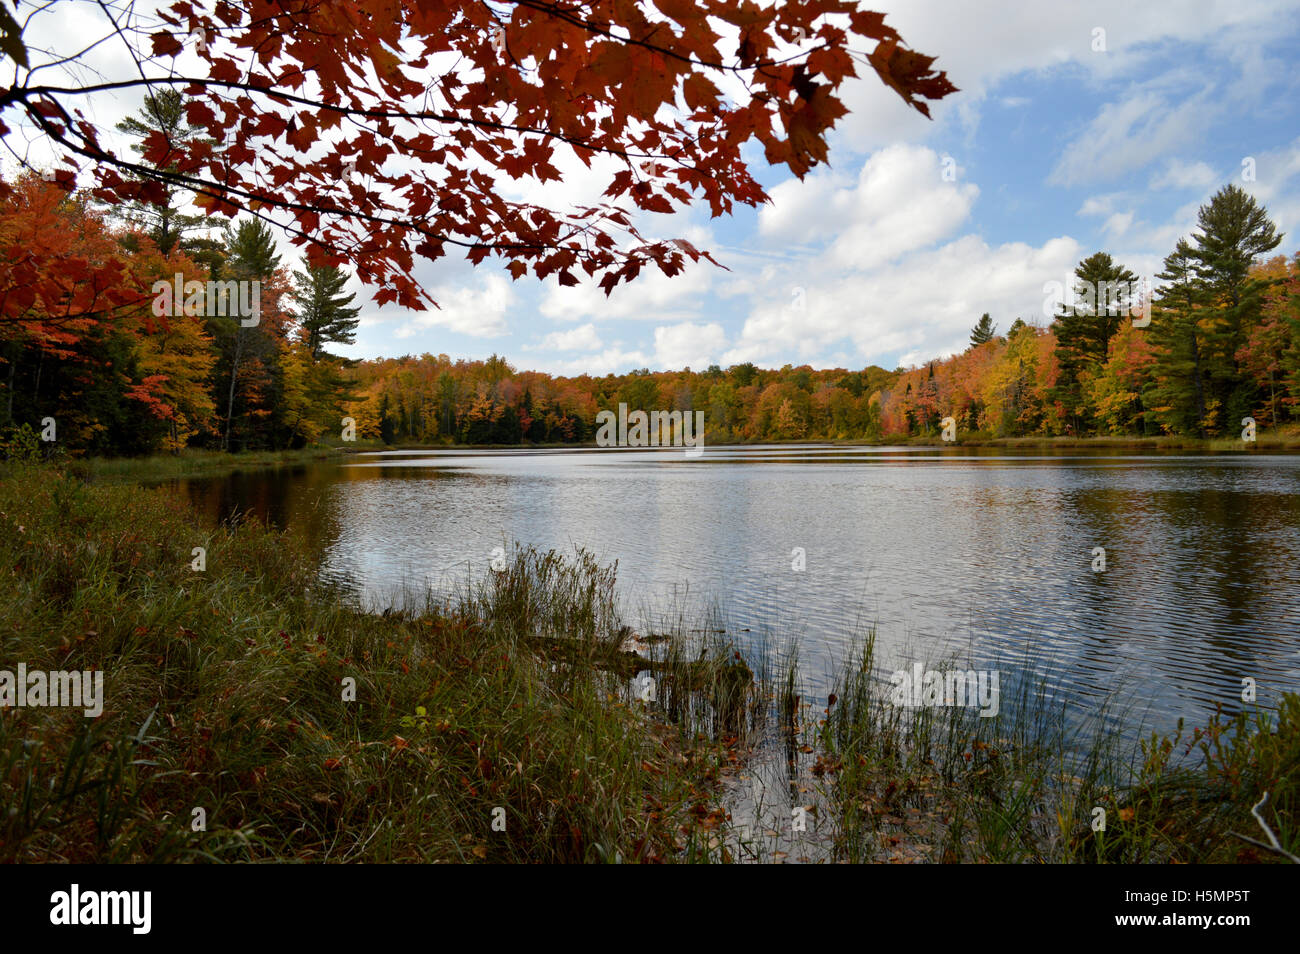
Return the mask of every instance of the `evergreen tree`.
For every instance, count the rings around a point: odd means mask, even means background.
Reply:
[[[1204,282],[1198,277],[1196,253],[1186,239],[1179,239],[1175,249],[1164,261],[1163,270],[1155,276],[1163,283],[1156,295],[1149,334],[1156,353],[1156,372],[1147,402],[1176,432],[1203,435],[1207,422],[1207,404],[1204,347],[1205,333],[1201,324],[1206,315]]]
[[[359,323],[360,308],[349,307],[355,298],[355,294],[343,294],[348,276],[341,269],[331,266],[309,266],[306,272],[294,272],[296,288],[292,296],[297,305],[297,317],[313,361],[319,361],[325,353],[325,347],[332,343],[351,344],[355,343],[355,331]]]
[[[1091,418],[1080,378],[1092,372],[1107,360],[1110,341],[1124,320],[1130,307],[1129,292],[1138,278],[1133,272],[1113,260],[1108,253],[1098,252],[1080,262],[1075,269],[1076,286],[1073,304],[1063,306],[1053,322],[1061,373],[1051,397],[1062,404],[1073,423],[1076,434],[1091,425]]]
[[[217,377],[227,383],[224,403],[226,408],[223,449],[229,450],[237,397],[244,397],[246,406],[250,385],[256,383],[268,389],[272,408],[280,383],[276,380],[279,364],[275,344],[268,333],[267,323],[260,320],[255,324],[246,327],[234,308],[226,307],[226,317],[215,316],[209,308],[208,320],[213,336],[221,343],[224,373]],[[240,220],[237,228],[226,228],[226,276],[232,280],[268,283],[275,275],[281,261],[270,228],[259,219]],[[242,442],[245,446],[256,438],[250,421],[243,431]]]
[[[1206,337],[1206,359],[1213,381],[1213,399],[1226,411],[1218,426],[1230,428],[1255,405],[1257,388],[1243,372],[1238,355],[1252,326],[1258,321],[1262,305],[1262,293],[1269,283],[1252,278],[1248,271],[1257,259],[1278,246],[1283,236],[1277,233],[1264,208],[1242,189],[1230,184],[1218,191],[1208,204],[1201,207],[1198,216],[1198,232],[1193,235],[1196,272],[1211,312]]]
[[[970,334],[970,341],[972,346],[979,346],[991,340],[995,337],[996,325],[992,323],[989,313],[984,313],[977,324],[975,325]]]
[[[125,203],[116,210],[126,221],[143,226],[165,256],[179,244],[188,251],[199,252],[212,250],[213,241],[201,239],[193,243],[181,241],[187,233],[206,228],[207,216],[183,214],[180,210],[187,191],[165,180],[163,184],[164,199],[156,204],[137,201]],[[146,95],[140,112],[123,120],[115,126],[118,131],[144,139],[152,133],[161,133],[169,142],[182,146],[205,138],[201,133],[202,127],[191,125],[185,115],[185,103],[181,92],[171,88],[163,88]],[[163,172],[175,173],[176,166],[165,161],[156,168]],[[142,142],[136,142],[131,147],[137,154],[145,151]]]

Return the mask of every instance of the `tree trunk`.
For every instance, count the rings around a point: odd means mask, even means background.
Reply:
[[[231,418],[233,413],[233,401],[236,388],[237,374],[243,350],[243,332],[242,328],[236,333],[236,346],[232,361],[231,379],[228,394],[228,402],[224,436],[223,441],[223,452],[229,452],[229,442]]]
[[[1199,349],[1194,323],[1193,325],[1190,338],[1193,361],[1193,376],[1194,380],[1198,415],[1197,427],[1198,435],[1204,438],[1205,434],[1203,425],[1205,414],[1204,389],[1201,370]]]
[[[1270,392],[1270,399],[1272,418],[1271,423],[1274,428],[1279,425],[1277,413],[1276,398],[1276,394],[1273,370],[1270,368],[1269,374]]]

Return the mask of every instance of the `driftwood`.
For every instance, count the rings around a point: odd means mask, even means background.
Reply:
[[[527,639],[528,643],[551,658],[571,663],[583,662],[630,679],[640,672],[654,672],[664,683],[672,683],[687,691],[704,691],[713,688],[724,690],[729,695],[738,695],[753,684],[753,673],[742,660],[658,660],[645,657],[612,644],[553,635],[538,635]]]

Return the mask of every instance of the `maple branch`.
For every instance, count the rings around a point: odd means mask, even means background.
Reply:
[[[210,215],[249,213],[275,225],[319,259],[351,252],[366,283],[395,279],[377,300],[428,299],[411,277],[413,254],[433,261],[455,246],[475,265],[492,253],[508,259],[513,277],[558,275],[562,285],[578,283],[569,269],[599,274],[606,294],[652,260],[669,276],[679,272],[686,258],[665,243],[646,243],[629,218],[635,211],[673,213],[702,195],[716,216],[768,199],[741,156],[742,146],[757,138],[770,164],[785,164],[799,177],[827,157],[827,132],[846,110],[833,93],[857,72],[845,29],[821,17],[846,17],[853,34],[878,41],[868,60],[884,82],[918,110],[953,90],[928,57],[899,48],[901,39],[880,15],[846,0],[794,0],[780,8],[756,8],[750,0],[655,1],[655,11],[635,0],[581,3],[540,0],[458,0],[410,6],[310,0],[261,0],[248,4],[179,0],[159,12],[160,29],[113,0],[95,0],[111,31],[87,50],[116,35],[126,45],[137,77],[84,84],[34,84],[32,71],[0,93],[0,110],[13,105],[67,157],[91,161],[100,184],[93,194],[106,201],[169,202],[172,190],[187,190]],[[160,87],[190,95],[185,120],[224,144],[155,128],[143,137],[141,163],[121,159],[100,145],[99,129],[64,103],[65,98]],[[500,174],[546,183],[562,177],[552,161],[561,142],[590,169],[593,157],[614,157],[629,167],[611,176],[602,201],[563,210],[504,200],[499,191]],[[208,77],[176,75],[177,59],[197,30]],[[780,58],[771,55],[793,29],[817,33],[817,45]],[[721,38],[704,20],[712,17],[739,30],[740,44],[733,62],[719,50]],[[730,98],[715,82],[716,74],[741,76],[749,94]],[[456,64],[429,83],[414,74],[445,54]],[[416,159],[414,171],[383,171],[393,153]],[[364,173],[366,185],[340,181],[339,165]],[[59,184],[73,188],[77,175],[58,171]],[[235,46],[235,53],[213,53],[208,43]],[[712,256],[680,244],[694,262]],[[325,158],[307,158],[319,144],[327,150]],[[462,77],[462,61],[477,76]],[[481,171],[479,157],[498,174]],[[271,217],[283,211],[292,225]]]
[[[551,243],[523,242],[484,242],[463,240],[429,230],[417,222],[358,210],[309,204],[271,195],[267,195],[162,168],[147,166],[123,160],[101,149],[93,150],[81,142],[74,142],[49,125],[46,117],[34,113],[33,118],[53,140],[63,145],[70,151],[93,161],[127,171],[139,177],[171,184],[219,202],[230,203],[231,196],[244,199],[249,205],[239,207],[253,216],[301,238],[304,242],[331,253],[335,250],[330,243],[303,228],[274,220],[253,206],[266,205],[292,212],[311,212],[337,216],[340,220],[358,219],[375,224],[411,230],[431,240],[469,250],[480,249],[491,251],[574,251],[568,246],[559,243],[595,230],[595,226],[612,218],[606,214],[582,227],[568,222],[571,231]],[[623,251],[623,259],[631,259],[649,245]],[[632,226],[623,226],[634,238],[644,241]],[[589,260],[594,255],[588,247],[585,254]],[[437,306],[421,288],[421,294]]]
[[[539,127],[525,126],[475,118],[453,113],[336,105],[320,102],[275,88],[263,87],[247,82],[173,76],[135,80],[125,80],[80,87],[43,86],[15,88],[0,96],[0,109],[13,103],[20,103],[28,109],[27,99],[32,96],[44,96],[53,100],[53,94],[77,95],[124,90],[143,86],[150,89],[157,85],[180,85],[221,88],[256,94],[321,111],[336,113],[351,119],[362,117],[369,119],[430,120],[501,132],[511,132],[523,135],[531,134],[562,141],[589,151],[616,156],[627,160],[664,158],[650,153],[639,153],[598,145],[574,136]]]
[[[529,8],[550,15],[573,26],[579,27],[591,33],[628,45],[641,47],[686,64],[720,70],[726,72],[738,73],[762,66],[779,65],[782,61],[758,61],[750,65],[741,64],[733,66],[721,62],[705,61],[681,54],[674,50],[651,43],[646,39],[636,39],[630,35],[626,37],[618,36],[609,30],[598,28],[589,21],[572,16],[558,14],[559,6],[532,0],[511,0],[515,5]],[[649,36],[653,36],[664,23],[655,23],[655,29]],[[812,50],[793,55],[790,59],[805,55]]]

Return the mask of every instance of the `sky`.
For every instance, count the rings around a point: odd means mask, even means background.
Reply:
[[[362,309],[356,344],[333,349],[355,359],[430,353],[470,359],[502,354],[518,369],[573,375],[753,363],[762,367],[906,367],[964,350],[971,328],[986,311],[1004,332],[1015,319],[1048,324],[1047,283],[1067,283],[1078,261],[1101,250],[1150,280],[1179,237],[1191,235],[1199,207],[1228,182],[1253,193],[1285,236],[1276,252],[1293,256],[1300,246],[1300,4],[1270,0],[1055,3],[1040,0],[872,2],[913,48],[934,56],[960,91],[931,105],[933,121],[910,109],[871,73],[849,83],[841,92],[849,111],[830,136],[830,161],[799,181],[785,168],[766,167],[759,148],[746,155],[772,202],[713,220],[706,204],[673,215],[641,214],[635,222],[648,238],[684,238],[712,252],[725,269],[701,261],[671,280],[652,268],[608,297],[591,282],[568,288],[529,276],[514,282],[498,261],[420,263],[414,274],[442,308],[421,312],[373,303],[373,290],[352,281]],[[508,198],[576,202],[602,188],[573,160],[562,164],[563,184],[506,183]],[[37,26],[52,38],[79,28],[67,19]],[[126,102],[101,106],[101,124],[134,108]],[[286,241],[282,247],[290,264],[301,257]]]

